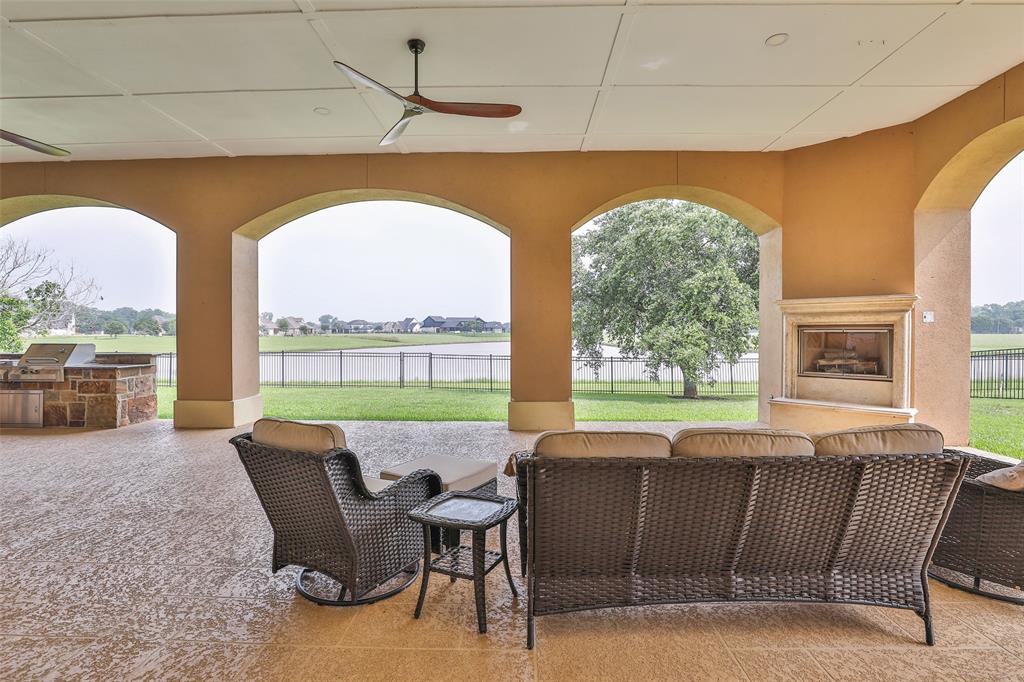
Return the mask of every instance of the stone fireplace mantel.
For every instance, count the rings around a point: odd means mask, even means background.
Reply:
[[[772,426],[812,431],[820,431],[856,426],[914,421],[916,412],[911,405],[911,363],[912,311],[917,300],[917,295],[880,295],[780,300],[778,304],[783,316],[783,370],[782,393],[769,400]],[[891,337],[891,355],[888,359],[889,377],[850,374],[822,375],[800,370],[800,328],[833,326],[857,328],[878,327]]]

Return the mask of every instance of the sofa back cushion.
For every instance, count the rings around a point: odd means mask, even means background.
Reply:
[[[269,418],[262,418],[255,423],[252,430],[252,438],[253,442],[272,447],[303,452],[320,453],[333,449],[347,447],[345,433],[338,424],[315,424]]]
[[[539,457],[655,457],[666,458],[670,456],[671,444],[668,438],[662,434],[641,432],[555,431],[542,433],[537,439],[534,446],[534,454]]]
[[[739,429],[723,427],[715,428],[694,428],[681,430],[674,437],[672,443],[672,456],[698,458],[721,457],[785,456],[805,456],[814,454],[814,445],[807,435],[797,431],[761,429]]]
[[[944,445],[943,435],[938,430],[925,424],[910,423],[904,424],[868,426],[812,435],[816,455],[827,456],[927,454],[937,454],[942,452]]]

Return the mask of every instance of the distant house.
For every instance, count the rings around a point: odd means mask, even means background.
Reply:
[[[506,322],[502,324],[502,331],[505,333],[510,333],[511,331],[511,324],[510,322]]]
[[[169,323],[173,322],[175,318],[167,316],[159,315],[153,315],[151,319],[153,319],[160,327],[161,331],[161,335],[168,334],[168,327]]]
[[[381,324],[381,331],[385,333],[399,333],[401,330],[401,324],[396,321],[388,321]]]
[[[302,317],[297,317],[289,316],[284,318],[288,324],[287,329],[283,331],[283,336],[297,336],[303,334],[302,327],[307,324]],[[274,327],[278,335],[282,333],[281,329],[277,327],[277,323],[275,322]]]
[[[418,333],[422,331],[422,324],[416,318],[408,317],[398,323],[402,333]]]
[[[51,326],[48,330],[49,335],[62,336],[67,336],[76,334],[76,318],[73,310],[70,310],[51,322]]]
[[[483,330],[484,332],[495,333],[499,333],[503,331],[503,324],[498,321],[489,321],[484,323]]]
[[[423,320],[423,331],[450,333],[465,333],[482,331],[487,323],[482,318],[476,317],[455,317],[429,316]]]
[[[370,322],[363,319],[358,319],[348,322],[346,333],[369,333],[374,331],[376,327],[380,326],[380,323]]]

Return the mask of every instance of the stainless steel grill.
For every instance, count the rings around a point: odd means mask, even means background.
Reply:
[[[95,344],[40,343],[35,343],[30,345],[15,367],[6,369],[7,382],[64,382],[64,368],[69,365],[77,365],[95,362]]]

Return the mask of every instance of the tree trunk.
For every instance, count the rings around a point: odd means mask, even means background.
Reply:
[[[698,398],[698,387],[696,382],[690,377],[684,374],[684,391],[683,396],[686,398]]]

